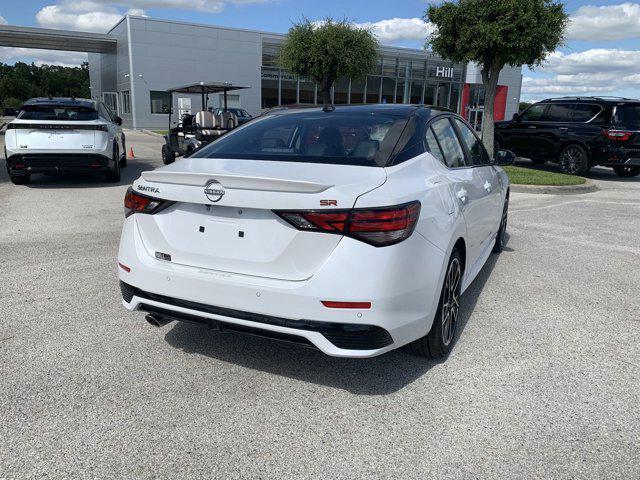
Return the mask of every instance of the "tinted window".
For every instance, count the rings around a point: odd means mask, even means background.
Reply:
[[[463,122],[456,118],[455,121],[461,133],[462,138],[468,149],[471,155],[471,163],[474,165],[482,165],[487,163],[486,160],[483,147],[481,142],[472,130]]]
[[[616,109],[616,113],[614,119],[614,124],[619,127],[632,130],[640,130],[640,105],[635,105],[631,106],[618,106]]]
[[[575,122],[586,122],[590,120],[596,116],[602,109],[599,105],[585,104],[573,104],[571,111],[571,120]]]
[[[454,129],[448,119],[444,119],[436,121],[432,124],[432,128],[444,155],[446,165],[451,168],[455,168],[465,166],[465,162],[464,153]]]
[[[524,111],[520,117],[520,121],[535,121],[542,120],[543,115],[547,107],[547,104],[537,104],[530,107]]]
[[[69,121],[81,121],[94,120],[98,119],[98,112],[90,108],[73,106],[53,105],[30,105],[24,106],[16,118],[24,120],[46,120]]]
[[[446,164],[445,160],[439,145],[438,144],[434,133],[432,129],[428,128],[426,135],[426,139],[427,149],[433,156],[442,162]]]
[[[326,163],[371,166],[385,166],[407,122],[407,118],[394,116],[362,113],[334,113],[330,114],[320,111],[306,111],[267,115],[257,119],[213,142],[196,153],[190,158],[225,158],[259,160],[274,160],[311,163]]]
[[[542,120],[557,122],[570,122],[570,116],[571,104],[550,104],[546,114]]]

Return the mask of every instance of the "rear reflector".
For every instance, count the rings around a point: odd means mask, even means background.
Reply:
[[[128,273],[131,271],[131,268],[125,265],[120,262],[118,262],[118,266],[122,269]]]
[[[353,309],[371,309],[371,302],[353,302],[331,301],[320,301],[324,306],[328,308]]]
[[[620,141],[625,141],[629,139],[634,133],[633,131],[615,130],[605,130],[604,133],[605,137],[611,140]]]
[[[136,192],[130,187],[129,187],[126,193],[124,201],[125,217],[127,217],[134,213],[154,214],[166,208],[176,202],[174,202],[142,195]]]
[[[280,217],[299,230],[338,234],[351,237],[377,247],[388,246],[402,241],[410,236],[414,229],[420,212],[420,201],[415,201],[406,204],[389,207],[366,209],[334,210],[318,211],[273,211]]]

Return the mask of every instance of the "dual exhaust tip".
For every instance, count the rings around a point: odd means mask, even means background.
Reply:
[[[172,322],[173,320],[172,318],[164,317],[160,315],[154,314],[148,314],[145,316],[145,320],[151,325],[155,327],[162,327]]]

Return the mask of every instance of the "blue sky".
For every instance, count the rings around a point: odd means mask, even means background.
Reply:
[[[428,2],[418,0],[111,0],[0,0],[0,23],[91,31],[105,31],[126,12],[153,17],[285,33],[292,22],[305,16],[315,21],[328,16],[336,18],[345,17],[354,22],[370,27],[384,44],[421,48],[431,27],[421,19]],[[544,67],[532,72],[524,68],[523,99],[534,100],[554,95],[589,94],[616,95],[640,97],[640,3],[605,0],[576,0],[564,2],[572,20],[567,33],[567,43],[551,55]],[[84,53],[37,51],[13,48],[0,48],[0,61],[11,63],[20,60],[40,63],[77,64],[87,57]]]

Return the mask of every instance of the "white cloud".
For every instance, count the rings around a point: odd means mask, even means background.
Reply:
[[[4,25],[8,24],[7,20],[1,15],[0,16],[0,25]]]
[[[223,10],[226,4],[238,4],[261,3],[269,0],[77,0],[62,0],[55,4],[44,6],[36,15],[36,19],[41,26],[49,28],[101,32],[106,32],[120,20],[125,13],[144,16],[147,8],[179,9],[200,11],[211,13],[217,13]]]
[[[83,61],[87,61],[87,53],[34,49],[11,47],[0,47],[0,62],[12,64],[18,61],[29,62],[33,62],[37,65],[50,64],[48,65],[71,66],[79,66]]]
[[[432,24],[421,19],[415,18],[395,18],[372,22],[358,23],[357,26],[370,29],[381,42],[391,43],[403,40],[416,40],[425,41],[428,35],[432,33],[434,28]]]
[[[605,40],[620,40],[630,38],[640,38],[640,3],[633,3],[627,2],[622,4],[602,6],[596,6],[588,5],[580,7],[571,17],[567,32],[567,39],[572,40],[600,41]]]
[[[638,74],[638,65],[640,65],[640,51],[612,49],[593,49],[567,54],[560,52],[554,52],[538,72],[546,75],[542,77],[524,76],[522,93],[527,99],[546,95],[571,94],[596,94],[615,93],[625,89],[631,89],[640,87],[640,74]]]

